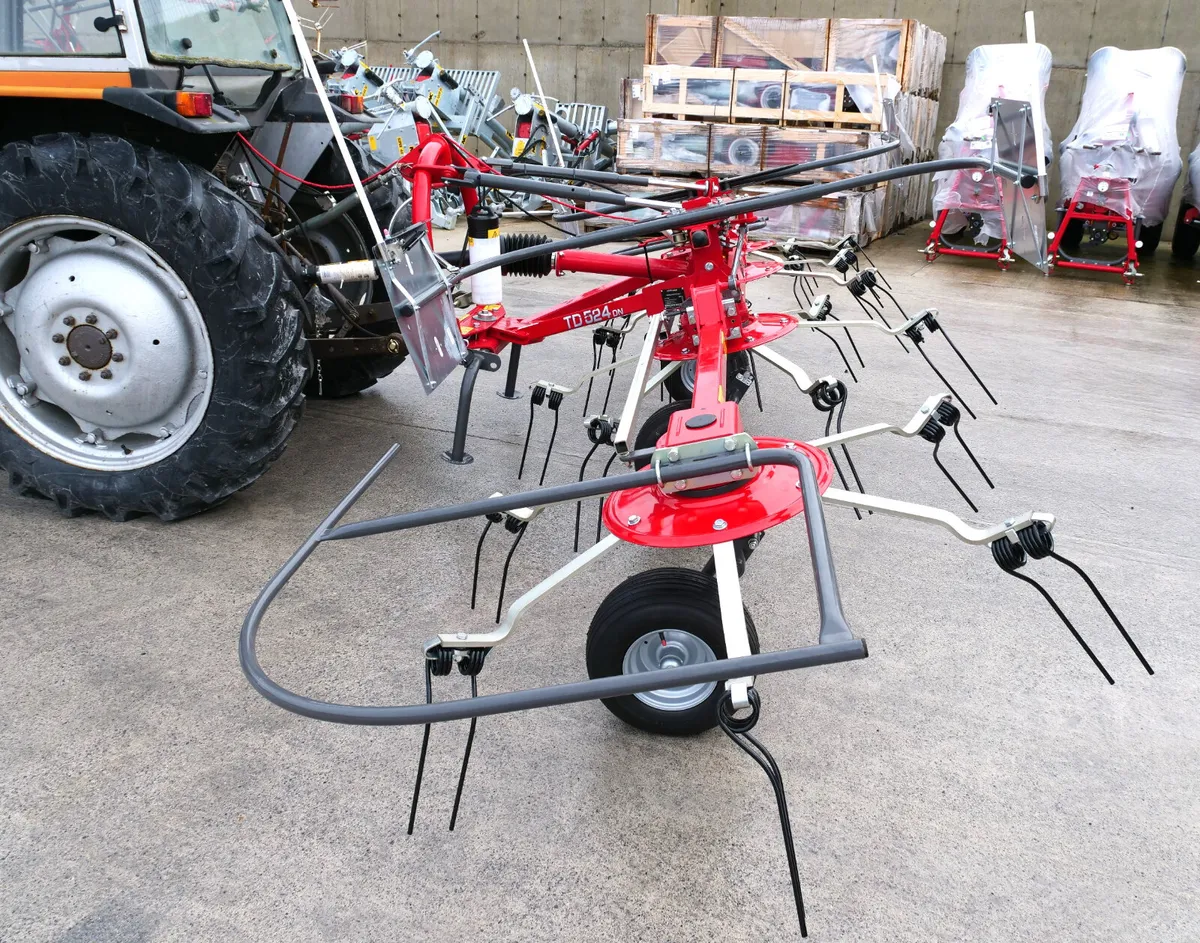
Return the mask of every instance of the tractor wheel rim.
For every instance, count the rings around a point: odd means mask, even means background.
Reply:
[[[38,451],[74,466],[100,471],[125,471],[153,465],[181,448],[202,424],[213,389],[215,365],[206,325],[188,287],[156,252],[124,231],[95,220],[70,215],[25,219],[0,234],[0,420]]]
[[[666,629],[647,633],[639,638],[628,648],[623,660],[623,674],[630,675],[662,669],[667,669],[716,661],[715,653],[706,642],[690,632],[674,629]],[[705,682],[681,687],[656,690],[634,694],[636,698],[656,710],[669,711],[685,711],[702,704],[716,688],[717,682]]]

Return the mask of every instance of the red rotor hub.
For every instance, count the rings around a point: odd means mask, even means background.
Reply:
[[[789,465],[771,465],[760,468],[755,476],[734,490],[717,495],[695,496],[687,493],[667,494],[655,484],[613,493],[604,501],[603,520],[610,532],[626,542],[645,546],[676,549],[704,546],[749,536],[790,520],[804,511],[798,470]],[[823,494],[833,481],[833,465],[826,452],[808,445],[774,437],[755,437],[759,448],[788,448],[807,453],[815,467],[819,491]]]

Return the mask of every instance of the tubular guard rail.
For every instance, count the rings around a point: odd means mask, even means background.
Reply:
[[[815,469],[805,453],[785,448],[768,448],[638,471],[455,505],[388,516],[339,526],[338,522],[374,482],[398,451],[397,444],[357,483],[263,589],[245,617],[239,640],[239,662],[248,681],[260,694],[279,707],[310,718],[345,724],[385,726],[427,724],[633,694],[659,689],[844,662],[868,657],[866,641],[854,637],[843,614]],[[437,703],[396,706],[361,706],[322,701],[291,692],[270,678],[255,654],[261,620],[278,594],[321,543],[400,531],[521,508],[572,502],[637,487],[767,465],[787,465],[797,468],[820,616],[817,645],[705,663]]]

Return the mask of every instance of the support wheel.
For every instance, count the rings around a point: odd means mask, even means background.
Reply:
[[[1140,229],[1138,236],[1141,245],[1137,250],[1138,259],[1144,259],[1154,254],[1160,244],[1163,228],[1163,223],[1152,226],[1143,225]]]
[[[753,383],[753,376],[749,351],[742,350],[727,356],[726,399],[735,402],[740,402]],[[680,369],[664,380],[663,385],[672,400],[685,401],[690,406],[694,391],[696,360],[681,361]],[[667,366],[669,362],[663,361],[662,365]]]
[[[660,439],[667,432],[671,415],[681,410],[691,409],[690,397],[686,399],[679,399],[673,400],[660,407],[644,421],[635,438],[634,449],[638,451],[655,447]],[[649,465],[649,458],[635,460],[635,468],[639,470]]]
[[[594,678],[636,673],[713,661],[727,658],[719,602],[716,578],[683,568],[661,568],[640,573],[624,581],[604,599],[592,620],[587,637],[586,660],[589,677]],[[603,704],[622,721],[647,732],[677,736],[698,734],[717,725],[717,707],[725,687],[723,682],[711,682],[659,690],[603,700]],[[759,641],[750,614],[746,612],[746,626],[751,652],[759,653]]]
[[[282,452],[301,410],[309,363],[298,294],[283,258],[257,220],[214,176],[173,155],[108,135],[55,134],[9,144],[0,150],[0,373],[0,461],[14,492],[49,497],[66,514],[92,509],[118,521],[146,512],[168,521],[202,511],[255,481]]]
[[[1188,221],[1188,216],[1193,215],[1195,211],[1189,205],[1183,204],[1180,208],[1175,227],[1171,249],[1174,258],[1183,261],[1192,260],[1200,248],[1200,227],[1197,223]]]

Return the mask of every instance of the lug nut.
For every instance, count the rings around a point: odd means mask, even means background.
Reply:
[[[86,382],[90,380],[92,375],[90,372],[85,370],[79,373],[79,379]]]
[[[110,329],[105,332],[105,337],[110,340],[114,339],[118,337],[118,333],[116,329]]]
[[[106,380],[111,379],[113,375],[111,370],[106,368],[107,369],[102,370],[100,375],[102,379]]]
[[[67,356],[63,356],[58,359],[58,363],[63,366],[69,366],[71,362],[71,358]]]
[[[712,526],[713,530],[720,531],[724,530],[727,526],[727,522],[723,519],[718,519],[713,522]]]
[[[627,519],[627,523],[629,526],[633,526],[637,525],[640,521],[640,516],[636,515],[630,515]]]
[[[89,324],[95,324],[99,318],[94,314],[89,314],[85,317],[85,321]]]
[[[76,319],[72,316],[68,315],[63,318],[64,325],[69,326],[74,326],[76,323]]]
[[[57,343],[63,343],[65,339],[61,333],[57,333],[52,336],[52,342]]]
[[[125,359],[123,354],[119,352],[114,352],[111,357],[113,362],[121,362]]]

